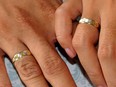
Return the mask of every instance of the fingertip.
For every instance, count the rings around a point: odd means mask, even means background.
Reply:
[[[66,53],[72,58],[73,58],[77,55],[76,54],[75,50],[69,48],[65,48]]]

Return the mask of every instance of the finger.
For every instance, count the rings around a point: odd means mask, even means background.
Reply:
[[[98,59],[97,55],[97,51],[94,45],[96,41],[98,38],[98,34],[97,29],[94,29],[96,28],[89,26],[91,25],[84,25],[80,24],[79,26],[78,24],[77,30],[75,34],[73,44],[76,51],[83,66],[88,75],[95,86],[99,86],[102,85],[104,87],[105,83],[105,82],[101,69]]]
[[[55,27],[56,35],[57,39],[60,44],[65,50],[70,57],[73,58],[76,56],[76,53],[74,49],[73,50],[72,41],[72,22],[75,18],[81,14],[80,10],[81,11],[80,7],[81,9],[81,0],[68,0],[68,1],[63,3],[56,11],[55,16]]]
[[[58,55],[51,45],[48,43],[46,39],[38,37],[38,36],[35,35],[37,34],[33,34],[33,35],[30,39],[29,37],[25,38],[26,39],[22,42],[25,42],[27,44],[28,48],[30,48],[31,51],[38,62],[46,79],[48,80],[53,87],[76,87],[76,86],[70,74],[68,69],[63,61]],[[28,41],[25,41],[27,40],[28,38]],[[67,83],[71,82],[70,83],[70,84]],[[32,32],[30,33],[32,34]]]
[[[97,49],[95,48],[95,44],[97,43],[99,36],[99,32],[98,32],[99,30],[95,27],[91,25],[87,24],[79,24],[76,30],[76,32],[73,39],[73,45],[77,53],[82,64],[84,68],[94,85],[98,87],[101,86],[105,87],[106,85],[105,79],[104,78],[103,73],[101,69],[100,62],[99,64],[97,53]],[[84,1],[83,4],[83,11],[82,18],[86,18],[94,20],[98,22],[99,23],[100,23],[99,12],[96,11],[98,11],[97,9],[93,7],[92,9],[91,6],[93,5],[90,5],[91,1]]]
[[[85,70],[90,78],[94,85],[98,87],[99,86],[104,86],[102,87],[106,86],[103,74],[101,69],[100,64],[98,60],[97,51],[95,47],[96,42],[97,43],[99,35],[98,29],[95,27],[91,25],[83,24],[79,24],[76,30],[73,40],[73,45],[76,51],[83,66]],[[82,17],[90,18],[94,20],[94,19],[98,21],[97,19],[93,18],[90,16],[92,14],[87,15],[87,12],[85,16],[85,14],[82,15]]]
[[[15,65],[18,72],[22,80],[27,87],[48,87],[48,85],[43,75],[39,66],[33,56],[32,55],[30,56],[26,56],[15,62],[14,65]],[[14,39],[12,39],[12,40],[8,42],[8,40],[3,42],[5,43],[2,45],[2,49],[8,54],[12,61],[13,56],[18,53],[25,50],[28,50],[26,46],[19,41]]]
[[[107,12],[109,13],[106,13],[103,15],[102,15],[101,19],[102,17],[101,21],[102,19],[101,24],[101,30],[99,44],[98,54],[100,63],[103,71],[104,76],[106,80],[108,87],[115,87],[116,85],[116,25],[115,27],[116,19],[115,21],[116,17],[111,15],[106,18],[106,14],[108,14],[109,14],[110,11]],[[107,19],[107,18],[112,18],[108,20]]]
[[[4,56],[3,58],[4,54],[1,49],[0,51],[0,87],[11,87],[11,84],[9,79],[8,76],[5,66],[4,61]]]

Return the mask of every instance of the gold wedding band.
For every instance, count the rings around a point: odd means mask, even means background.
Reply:
[[[22,51],[14,55],[13,59],[13,63],[14,63],[19,60],[23,58],[25,56],[30,56],[31,54],[32,53],[28,50],[23,50],[25,51]]]
[[[100,24],[96,21],[91,19],[85,18],[81,18],[79,21],[80,24],[88,24],[93,26],[97,28],[99,28]]]

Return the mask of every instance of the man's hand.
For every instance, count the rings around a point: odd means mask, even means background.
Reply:
[[[30,50],[32,54],[32,56],[26,56],[19,60],[15,62],[14,66],[15,65],[18,72],[22,80],[27,87],[48,87],[47,81],[54,87],[76,87],[76,86],[70,74],[68,69],[63,61],[55,50],[54,43],[55,38],[54,23],[54,13],[56,9],[60,4],[60,2],[56,0],[49,1],[47,0],[25,0],[21,1],[13,0],[2,0],[0,4],[0,48],[7,54],[8,54],[11,60],[15,54],[20,52],[24,50]],[[11,87],[9,80],[6,82],[2,80],[2,76],[6,79],[8,79],[7,74],[6,76],[5,68],[3,63],[4,62],[0,60],[0,65],[4,67],[0,67],[0,68],[4,71],[0,72],[0,86],[5,87]]]

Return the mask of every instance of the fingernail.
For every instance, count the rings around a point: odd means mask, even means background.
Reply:
[[[72,58],[74,58],[76,55],[77,54],[70,49],[71,48],[66,48],[65,50],[68,55]]]

